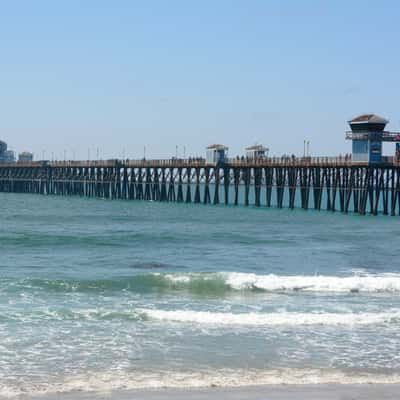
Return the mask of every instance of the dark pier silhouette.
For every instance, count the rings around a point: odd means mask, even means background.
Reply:
[[[35,193],[44,195],[83,196],[110,199],[143,200],[150,201],[240,205],[261,207],[296,208],[348,212],[393,215],[400,215],[400,164],[395,157],[383,157],[379,164],[352,161],[350,157],[332,157],[276,158],[268,157],[260,160],[230,159],[216,163],[207,163],[205,159],[185,160],[136,160],[78,161],[48,161],[5,163],[0,164],[0,192],[25,193]]]

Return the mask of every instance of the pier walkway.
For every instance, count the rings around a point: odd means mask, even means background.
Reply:
[[[141,200],[213,204],[223,204],[285,207],[334,211],[394,215],[400,215],[400,162],[393,157],[383,157],[382,162],[378,164],[358,163],[352,161],[350,157],[283,157],[277,158],[272,157],[254,160],[241,158],[227,159],[224,163],[209,164],[203,159],[133,160],[59,161],[47,161],[7,163],[0,163],[0,192],[27,193],[36,193],[46,195],[74,195],[112,199]]]

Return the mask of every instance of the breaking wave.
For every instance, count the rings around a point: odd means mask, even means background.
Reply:
[[[288,276],[271,274],[261,275],[250,273],[223,272],[211,273],[170,273],[153,273],[139,274],[126,277],[118,277],[110,279],[90,280],[75,280],[25,279],[17,281],[1,280],[2,287],[7,286],[9,290],[24,288],[66,292],[81,292],[94,291],[102,292],[123,291],[142,292],[184,290],[196,294],[210,294],[221,295],[231,291],[280,292],[315,292],[348,293],[366,292],[370,293],[377,292],[400,293],[400,274],[390,274],[358,276],[358,275],[344,277],[316,275],[310,276],[302,275]]]
[[[231,287],[237,290],[254,289],[269,291],[301,291],[324,292],[400,292],[400,274],[371,275],[361,276],[356,275],[347,277],[327,276],[316,275],[314,276],[304,276],[300,275],[294,276],[284,276],[271,274],[269,275],[260,275],[244,273],[229,273],[226,277],[226,283]]]

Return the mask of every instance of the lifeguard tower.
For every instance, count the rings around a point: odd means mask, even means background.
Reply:
[[[213,144],[207,147],[206,158],[206,162],[209,164],[215,164],[222,163],[226,160],[227,156],[228,147],[225,146],[221,144]]]
[[[352,162],[360,162],[364,163],[375,164],[384,162],[382,155],[382,142],[392,142],[396,143],[396,157],[398,154],[400,139],[400,133],[385,131],[385,127],[389,121],[375,114],[363,114],[349,121],[348,122],[352,131],[346,132],[346,139],[352,140]]]
[[[268,154],[269,149],[266,147],[260,144],[256,144],[246,148],[246,156],[248,159],[255,160],[264,159]]]

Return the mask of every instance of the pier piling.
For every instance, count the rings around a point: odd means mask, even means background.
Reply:
[[[233,205],[242,204],[246,206],[288,208],[300,207],[306,210],[311,206],[316,210],[323,209],[334,212],[339,208],[341,212],[346,213],[396,215],[400,215],[400,165],[394,161],[375,165],[364,163],[356,163],[338,158],[330,159],[322,158],[310,159],[272,159],[258,160],[229,160],[223,163],[208,164],[203,160],[156,160],[124,161],[116,160],[96,161],[37,162],[0,164],[0,192],[29,193],[49,195],[98,197],[108,199],[141,200],[165,202],[220,204],[220,200],[226,205],[231,204],[230,193],[231,182],[233,186]]]

